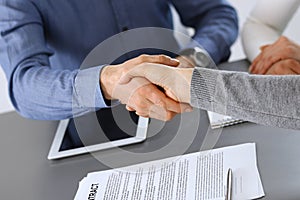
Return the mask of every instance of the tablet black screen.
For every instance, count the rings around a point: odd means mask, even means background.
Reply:
[[[119,105],[112,108],[108,108],[100,109],[99,111],[90,113],[80,117],[70,119],[69,123],[65,132],[62,144],[59,151],[69,150],[71,149],[98,144],[106,142],[111,141],[133,137],[135,136],[138,122],[138,116],[133,112],[129,112],[126,110],[124,105]]]

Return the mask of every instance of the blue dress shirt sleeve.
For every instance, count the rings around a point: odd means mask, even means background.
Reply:
[[[182,23],[186,26],[192,27],[196,30],[193,38],[196,42],[192,42],[182,49],[191,48],[199,45],[207,51],[210,55],[216,64],[217,63],[228,59],[230,55],[230,47],[234,42],[237,37],[238,33],[238,21],[237,14],[234,8],[225,0],[171,0],[174,6],[178,12],[180,16]]]
[[[97,63],[98,66],[87,69],[80,70],[79,66],[83,59],[97,44],[127,28],[153,27],[172,28],[171,16],[167,14],[169,3],[172,3],[179,13],[183,24],[195,28],[194,39],[209,53],[216,63],[228,58],[230,53],[230,46],[234,41],[237,35],[237,19],[235,10],[224,0],[166,0],[157,2],[151,1],[138,1],[134,3],[130,0],[118,1],[92,1],[88,3],[84,1],[5,0],[0,0],[0,61],[9,82],[9,91],[12,102],[18,112],[23,116],[35,119],[58,120],[81,115],[106,106],[99,83],[101,69],[106,62]]]
[[[100,88],[99,81],[100,71],[103,66],[94,67],[89,69],[79,70],[77,66],[63,68],[50,65],[49,57],[54,54],[46,45],[44,34],[43,22],[38,10],[35,8],[34,4],[29,1],[5,1],[4,4],[1,0],[0,5],[0,11],[1,15],[0,26],[1,35],[0,40],[0,58],[9,83],[9,91],[12,102],[18,112],[23,116],[34,119],[55,120],[59,120],[76,116],[107,106],[104,101]]]

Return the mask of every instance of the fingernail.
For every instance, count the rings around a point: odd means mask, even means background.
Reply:
[[[179,59],[171,58],[171,61],[174,62],[179,63],[181,61],[177,60]]]

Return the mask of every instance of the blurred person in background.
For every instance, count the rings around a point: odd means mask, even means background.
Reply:
[[[284,1],[280,0],[259,0],[245,23],[242,32],[242,39],[244,50],[248,59],[253,62],[248,71],[254,74],[283,75],[293,75],[300,74],[300,46],[291,38],[286,37],[281,35],[297,10],[300,4],[300,0],[288,0]]]

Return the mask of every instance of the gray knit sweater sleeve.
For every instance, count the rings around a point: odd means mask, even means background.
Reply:
[[[191,104],[195,107],[239,118],[244,120],[266,125],[294,129],[300,129],[300,76],[278,76],[252,75],[242,72],[234,72],[200,68],[195,68],[192,79],[191,88]]]

